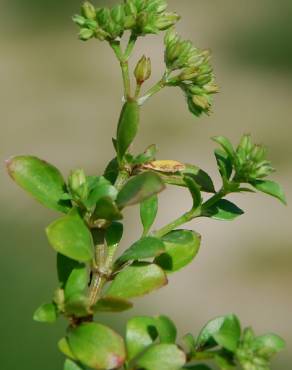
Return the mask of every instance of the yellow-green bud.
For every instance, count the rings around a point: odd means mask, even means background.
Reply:
[[[88,194],[88,189],[86,176],[83,169],[77,169],[73,171],[72,171],[69,177],[68,182],[70,190],[73,196],[73,197],[77,195],[80,199],[86,199]]]
[[[207,97],[203,96],[200,96],[194,95],[192,98],[194,104],[201,108],[205,110],[208,109],[209,109],[210,105],[209,101],[208,101]]]
[[[138,85],[139,84],[140,85],[150,78],[151,74],[151,62],[150,58],[146,58],[144,55],[139,61],[135,69],[134,74]]]
[[[82,13],[83,16],[88,19],[95,19],[96,17],[96,10],[95,8],[90,2],[86,1],[87,2],[84,2],[81,9]]]

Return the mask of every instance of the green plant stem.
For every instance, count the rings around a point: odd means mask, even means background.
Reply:
[[[217,193],[206,201],[202,206],[202,211],[204,211],[208,209],[218,202],[221,199],[227,195],[229,193],[223,188],[221,188]]]
[[[115,184],[116,189],[119,191],[121,190],[121,189],[129,178],[130,176],[129,172],[124,169],[120,170],[117,178]]]
[[[185,213],[181,216],[175,220],[171,222],[162,228],[154,232],[154,236],[160,238],[167,234],[178,227],[186,223],[187,223],[193,219],[199,217],[201,214],[201,209],[199,206],[197,209],[193,209],[190,211]]]
[[[135,44],[137,40],[137,36],[136,35],[132,33],[129,39],[128,45],[127,45],[124,56],[127,61],[130,57],[134,48]]]
[[[146,92],[144,96],[139,99],[139,104],[141,105],[145,103],[148,99],[160,91],[166,86],[166,82],[164,77],[159,81],[151,88]]]

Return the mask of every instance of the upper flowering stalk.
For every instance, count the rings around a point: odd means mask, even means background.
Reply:
[[[215,79],[212,67],[209,62],[210,58],[210,52],[207,50],[198,49],[189,41],[181,39],[177,34],[174,29],[167,32],[165,39],[165,63],[169,72],[178,71],[178,75],[168,81],[168,85],[175,86],[179,86],[183,91],[185,93],[190,111],[197,116],[199,116],[203,113],[209,113],[212,103],[212,94],[218,92],[218,87],[215,83]]]

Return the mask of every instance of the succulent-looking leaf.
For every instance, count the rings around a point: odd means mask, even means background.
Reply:
[[[170,273],[175,272],[181,269],[191,262],[197,254],[200,246],[201,236],[195,232],[187,230],[174,230],[166,235],[162,238],[166,251],[166,252],[157,257],[154,262],[164,269],[166,272]]]
[[[251,183],[256,189],[262,192],[272,196],[280,200],[283,204],[287,205],[285,194],[281,186],[277,183],[273,181],[267,180],[258,180]]]
[[[47,303],[49,304],[44,304],[39,307],[35,312],[33,316],[33,319],[38,322],[47,323],[54,323],[56,320],[58,315],[56,305],[53,303]]]
[[[162,315],[157,317],[156,318],[156,326],[160,340],[161,343],[174,343],[176,342],[177,334],[177,330],[175,325],[171,319],[166,316]]]
[[[111,284],[106,292],[106,296],[118,297],[127,299],[130,298],[142,296],[149,293],[154,290],[158,289],[167,284],[167,278],[163,270],[159,266],[152,264],[141,262],[137,262],[126,268],[117,275]]]
[[[118,126],[117,131],[117,151],[118,159],[121,161],[129,147],[135,138],[138,130],[139,120],[139,113],[140,109],[138,103],[135,101],[129,101],[124,104],[120,117]]]
[[[147,199],[140,204],[140,214],[141,220],[143,227],[143,235],[146,236],[150,230],[155,220],[158,210],[158,199],[157,195],[153,195],[153,196]]]
[[[158,335],[157,328],[156,329],[157,322],[155,318],[144,316],[138,316],[140,317],[135,317],[131,319],[127,322],[126,335],[126,343],[127,347],[128,359],[131,360],[148,347],[155,341]]]
[[[144,165],[144,168],[150,169],[158,172],[173,173],[179,172],[184,170],[186,169],[186,165],[180,162],[173,160],[155,160]]]
[[[179,349],[176,345],[172,344],[158,344],[152,346],[148,349],[140,356],[138,358],[136,362],[138,368],[142,368],[146,370],[180,370],[186,362],[186,358],[184,352]]]
[[[165,187],[163,182],[159,176],[152,172],[145,172],[130,179],[124,186],[119,193],[116,201],[119,208],[123,208],[126,206],[134,205],[142,202],[156,194],[162,191]]]
[[[89,279],[87,267],[84,264],[73,269],[65,285],[65,299],[67,299],[77,294],[81,294],[84,292],[88,285]]]
[[[104,173],[104,177],[109,181],[110,181],[113,186],[118,176],[119,170],[119,166],[117,158],[113,158],[109,163],[106,168]]]
[[[121,367],[124,363],[126,354],[123,339],[115,332],[106,326],[96,323],[86,323],[72,329],[71,328],[68,334],[68,341],[73,354],[82,364],[97,370],[101,369],[108,370]]]
[[[97,303],[93,306],[93,311],[96,312],[120,312],[128,310],[132,308],[133,304],[127,300],[115,297],[106,297],[99,299]]]
[[[212,138],[216,143],[220,144],[227,154],[229,155],[230,159],[234,160],[236,158],[236,154],[232,144],[229,140],[229,139],[223,136],[216,136]]]
[[[255,338],[252,344],[252,349],[256,351],[258,355],[269,358],[278,352],[284,349],[285,347],[285,342],[282,338],[277,335],[273,334],[267,334],[265,335],[259,336]]]
[[[82,370],[84,369],[79,366],[74,362],[69,359],[66,359],[65,362],[64,366],[64,370]]]
[[[187,187],[187,186],[184,180],[184,175],[188,175],[192,177],[200,187],[202,191],[210,193],[215,193],[215,190],[213,182],[209,175],[204,171],[198,167],[190,164],[185,164],[183,169],[175,173],[169,173],[159,172],[160,176],[165,183],[172,185]]]
[[[93,243],[91,233],[76,209],[72,209],[69,214],[57,220],[48,226],[46,230],[49,242],[56,251],[70,258],[80,262],[89,262],[93,257]]]
[[[139,240],[133,244],[130,248],[126,250],[118,260],[118,263],[122,264],[128,261],[133,260],[139,260],[144,259],[153,258],[161,254],[165,251],[164,243],[158,238],[149,236],[150,237],[145,237]]]
[[[116,247],[120,242],[122,238],[123,232],[123,224],[122,224],[118,222],[114,222],[106,229],[105,236],[106,242],[108,247],[110,248],[112,247]]]
[[[91,190],[89,195],[87,199],[84,203],[88,209],[89,209],[96,206],[96,205],[101,199],[105,198],[109,198],[113,200],[115,200],[118,192],[116,188],[106,179],[102,176],[90,176],[92,177],[88,177],[88,182],[89,180],[91,182],[90,186]]]
[[[83,266],[84,265],[80,263],[63,255],[64,254],[57,253],[57,266],[58,278],[60,285],[61,288],[64,288],[67,281],[72,271],[75,269]]]
[[[232,174],[233,168],[232,163],[229,156],[228,155],[224,150],[218,148],[218,149],[215,150],[215,155],[218,167],[221,175],[224,180],[229,180]]]
[[[66,299],[65,306],[65,311],[67,315],[73,315],[77,317],[83,317],[87,316],[92,313],[90,307],[90,302],[88,296],[84,294],[80,293],[76,292],[78,293],[72,295]]]
[[[7,168],[10,175],[15,182],[26,191],[32,195],[35,199],[47,207],[51,209],[66,213],[71,209],[71,203],[67,200],[62,200],[62,196],[66,193],[66,187],[64,179],[58,169],[52,165],[34,156],[16,156],[7,161]]]
[[[230,351],[233,352],[237,349],[241,333],[240,323],[238,319],[235,315],[232,314],[224,316],[218,317],[208,322],[201,331],[196,341],[196,349],[205,349],[214,347],[218,344]]]
[[[77,360],[76,359],[71,350],[67,340],[64,336],[63,339],[62,337],[58,342],[58,347],[61,352],[66,356],[73,360]]]
[[[240,216],[245,212],[242,210],[233,203],[225,199],[220,199],[216,204],[209,208],[204,210],[203,213],[204,216],[209,217],[216,220],[225,221],[231,221]]]
[[[94,213],[94,218],[97,219],[101,219],[111,221],[121,220],[123,217],[119,209],[115,203],[111,198],[107,197],[102,197],[104,198],[99,199],[96,205],[96,207]]]

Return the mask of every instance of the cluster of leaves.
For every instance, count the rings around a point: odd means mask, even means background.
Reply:
[[[73,170],[66,181],[59,170],[54,166],[34,156],[15,156],[7,162],[8,172],[14,181],[43,205],[64,214],[46,228],[49,243],[57,253],[57,267],[59,284],[50,303],[43,304],[36,310],[34,317],[35,321],[53,323],[61,315],[69,321],[67,336],[59,341],[59,348],[66,355],[65,370],[92,369],[113,369],[117,368],[153,370],[210,369],[200,361],[212,360],[223,370],[233,369],[238,363],[245,370],[268,370],[270,357],[284,347],[283,341],[275,335],[256,337],[249,328],[242,333],[238,319],[233,315],[217,318],[206,325],[197,338],[190,335],[185,336],[184,345],[176,344],[176,328],[168,317],[137,317],[128,322],[125,340],[108,327],[94,321],[94,315],[103,312],[119,312],[127,310],[133,306],[132,299],[145,295],[168,284],[167,276],[182,269],[192,262],[200,249],[201,237],[196,231],[181,228],[186,223],[200,216],[228,222],[243,214],[242,210],[225,198],[231,193],[261,191],[277,198],[285,204],[285,195],[280,185],[266,178],[273,170],[263,147],[253,144],[249,135],[244,135],[236,150],[226,137],[216,136],[213,140],[220,145],[215,154],[222,181],[221,189],[216,190],[211,177],[199,167],[174,160],[158,160],[156,145],[149,146],[143,153],[134,154],[131,147],[139,129],[141,104],[164,86],[178,86],[185,92],[190,110],[196,115],[209,112],[211,101],[210,95],[217,91],[207,52],[195,48],[190,42],[181,40],[172,29],[168,32],[165,39],[166,49],[165,53],[166,71],[162,79],[141,98],[140,91],[142,84],[152,75],[150,58],[142,57],[136,67],[134,73],[137,83],[135,95],[131,93],[128,60],[137,37],[171,28],[178,18],[175,14],[166,12],[167,4],[165,0],[127,0],[122,4],[109,8],[97,9],[87,1],[82,8],[82,15],[73,18],[81,27],[81,38],[85,40],[94,37],[109,42],[120,62],[124,84],[124,102],[113,143],[117,155],[107,166],[102,176],[88,176],[83,169]],[[152,230],[158,211],[158,195],[169,185],[187,188],[192,198],[190,209],[175,220],[157,230]],[[123,252],[117,255],[124,232],[123,221],[125,207],[139,205],[142,228],[141,237]],[[132,32],[125,52],[121,50],[120,39],[126,29]]]
[[[91,3],[86,1],[83,5],[81,15],[75,15],[73,19],[76,24],[80,26],[80,39],[85,41],[94,37],[102,41],[105,40],[110,41],[122,37],[125,31],[130,30],[136,36],[143,36],[147,34],[156,34],[173,26],[179,20],[179,16],[173,12],[167,12],[167,4],[166,0],[124,0],[124,4],[119,4],[111,8],[107,7],[101,8],[95,8]]]

